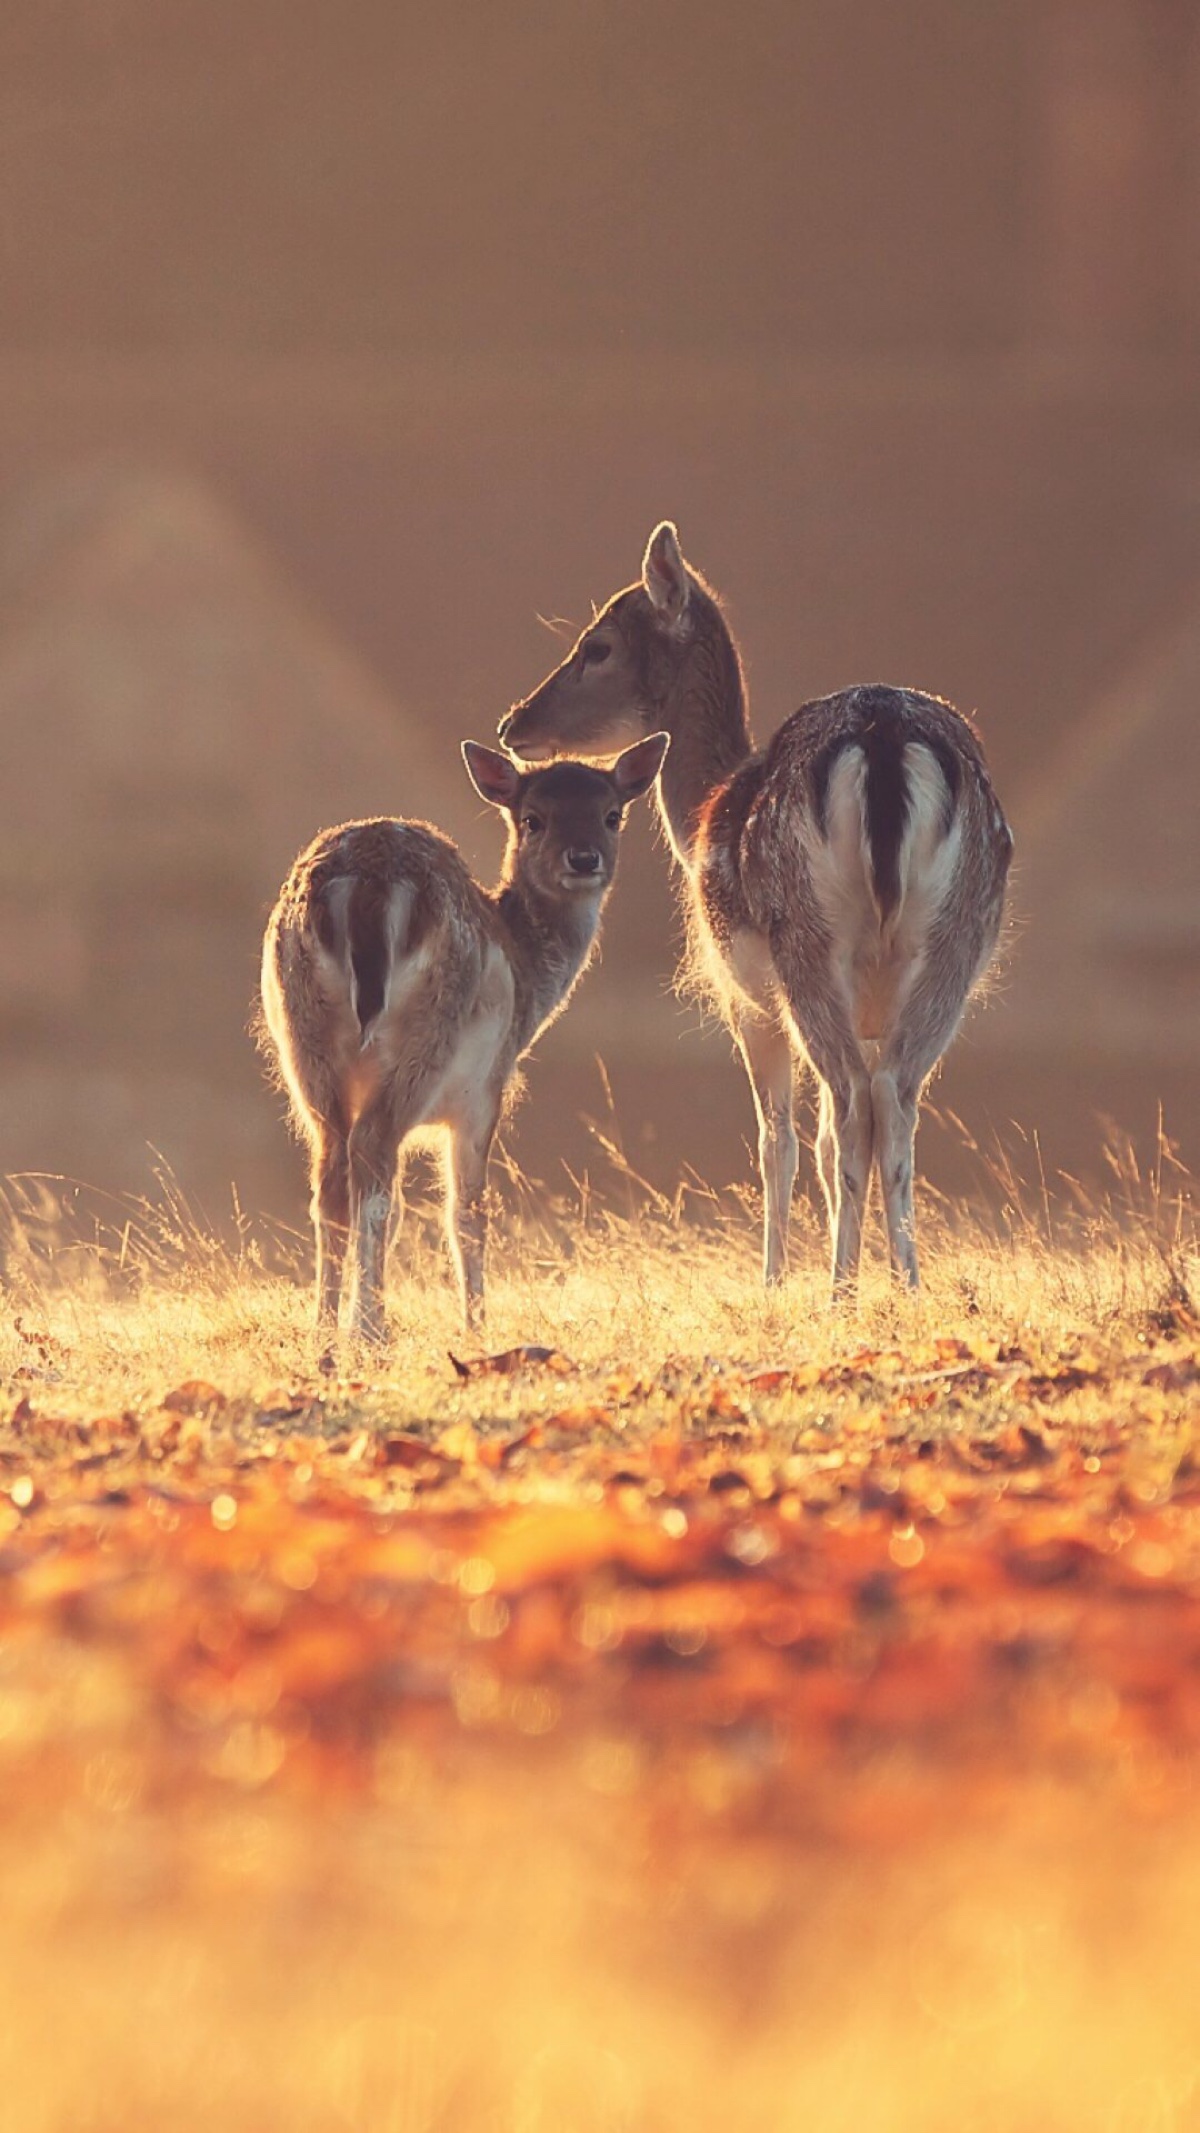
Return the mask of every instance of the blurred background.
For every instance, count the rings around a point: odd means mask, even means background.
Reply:
[[[502,840],[467,788],[457,754],[558,658],[555,618],[574,624],[635,573],[652,523],[674,516],[687,554],[722,591],[745,653],[760,739],[804,699],[861,679],[920,684],[977,714],[1018,839],[1014,932],[1002,985],[953,1052],[937,1094],[981,1132],[1017,1119],[1053,1167],[1094,1161],[1100,1112],[1147,1139],[1160,1101],[1186,1155],[1200,1161],[1200,369],[1200,18],[1192,0],[751,0],[522,0],[521,6],[286,0],[9,0],[0,32],[0,1169],[63,1172],[106,1187],[142,1189],[158,1152],[217,1215],[236,1180],[244,1205],[300,1219],[305,1183],[246,1033],[264,915],[294,852],[324,824],[360,812],[414,813],[445,825],[490,879]],[[727,1038],[671,996],[679,924],[647,810],[630,830],[601,965],[535,1058],[510,1146],[539,1178],[595,1161],[580,1114],[603,1116],[602,1053],[630,1159],[661,1185],[690,1163],[715,1184],[750,1179],[751,1099]],[[960,1190],[956,1137],[926,1128],[925,1172]]]

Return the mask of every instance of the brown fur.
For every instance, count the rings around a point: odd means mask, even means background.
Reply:
[[[743,1054],[757,1104],[765,1195],[764,1270],[769,1281],[785,1271],[788,1210],[796,1166],[792,1079],[794,1051],[812,1062],[822,1088],[817,1160],[831,1218],[835,1294],[845,1291],[857,1273],[864,1207],[873,1167],[881,1176],[893,1264],[914,1286],[918,1278],[912,1208],[913,1141],[921,1090],[958,1027],[967,999],[992,956],[1001,923],[1011,843],[974,727],[948,704],[913,690],[855,687],[801,707],[759,754],[753,749],[738,651],[716,597],[680,555],[674,529],[665,523],[650,537],[641,582],[613,596],[562,663],[500,726],[508,746],[531,761],[559,746],[602,753],[652,724],[672,734],[659,789],[660,810],[685,879],[694,950]]]
[[[667,743],[657,737],[628,752],[610,773],[574,763],[523,776],[506,759],[468,743],[468,766],[480,792],[509,816],[508,845],[500,881],[492,891],[477,885],[452,842],[427,824],[386,818],[350,823],[322,833],[296,861],[266,928],[262,969],[262,1033],[311,1152],[319,1325],[328,1334],[336,1326],[347,1247],[353,1242],[356,1275],[354,1325],[367,1339],[383,1333],[383,1265],[401,1148],[417,1129],[442,1128],[447,1136],[447,1226],[469,1324],[482,1317],[487,1154],[518,1059],[566,1002],[591,952],[614,873],[623,808],[650,785]]]

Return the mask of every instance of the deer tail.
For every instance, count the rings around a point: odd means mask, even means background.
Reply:
[[[959,767],[951,749],[927,735],[906,735],[897,720],[881,719],[862,737],[866,763],[864,808],[872,887],[882,926],[886,926],[903,903],[916,855],[930,850],[948,834],[954,817],[960,779]]]

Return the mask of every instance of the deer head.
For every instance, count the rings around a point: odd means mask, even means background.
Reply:
[[[609,770],[574,761],[556,761],[543,770],[523,771],[510,757],[468,740],[461,745],[466,769],[479,796],[509,817],[509,840],[504,877],[550,901],[587,894],[602,895],[610,885],[615,872],[619,836],[627,806],[647,792],[657,776],[668,747],[668,735],[656,732],[625,750]]]
[[[660,723],[674,670],[689,633],[692,580],[680,550],[674,525],[664,521],[652,533],[645,554],[640,582],[616,594],[578,638],[571,651],[530,696],[514,706],[500,724],[499,734],[506,747],[528,763],[543,760],[561,748],[604,756],[640,738]]]

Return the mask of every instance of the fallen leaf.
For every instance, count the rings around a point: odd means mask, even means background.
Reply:
[[[461,1463],[461,1455],[454,1454],[445,1449],[441,1440],[435,1445],[417,1435],[408,1433],[392,1433],[376,1439],[376,1464],[389,1467],[396,1466],[417,1470],[424,1465],[447,1467]]]
[[[541,1425],[543,1431],[555,1429],[567,1432],[581,1432],[593,1429],[614,1430],[619,1427],[612,1413],[602,1405],[594,1404],[575,1406],[556,1411],[545,1417]]]
[[[312,1395],[295,1389],[280,1389],[267,1394],[257,1409],[256,1418],[259,1422],[268,1424],[292,1419],[307,1412],[319,1402]]]
[[[572,1361],[556,1349],[533,1345],[523,1345],[499,1353],[465,1360],[448,1351],[451,1363],[459,1379],[466,1380],[489,1375],[509,1376],[529,1368],[548,1369],[560,1375],[573,1373],[576,1367]]]
[[[165,1395],[160,1404],[164,1411],[184,1416],[196,1416],[223,1411],[228,1405],[227,1396],[215,1386],[202,1380],[188,1380]]]
[[[468,1466],[478,1464],[480,1440],[476,1429],[470,1422],[462,1421],[450,1425],[439,1433],[434,1449],[446,1461]]]
[[[478,1462],[488,1470],[497,1471],[504,1467],[517,1451],[542,1443],[542,1429],[540,1424],[534,1422],[526,1429],[508,1437],[486,1436],[478,1443]]]

